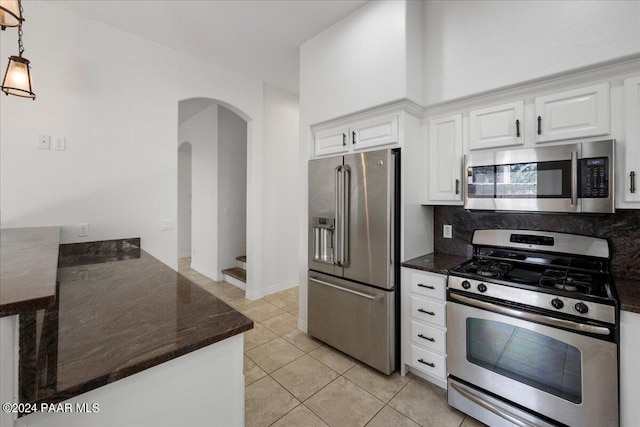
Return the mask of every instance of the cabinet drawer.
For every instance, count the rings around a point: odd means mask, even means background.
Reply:
[[[419,272],[411,272],[411,285],[413,293],[433,298],[439,299],[444,301],[446,293],[446,276]]]
[[[434,300],[413,296],[411,297],[412,313],[412,317],[434,324],[438,326],[444,327],[446,323],[445,304]]]
[[[412,345],[412,366],[424,372],[442,379],[446,379],[446,357],[425,349]]]
[[[412,320],[411,330],[412,332],[412,341],[416,344],[441,353],[446,353],[446,332],[439,328],[427,325]]]

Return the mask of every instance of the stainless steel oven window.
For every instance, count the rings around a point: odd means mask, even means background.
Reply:
[[[582,356],[579,349],[563,342],[542,334],[498,321],[474,318],[467,318],[467,360],[471,363],[574,403],[578,404],[582,403]]]

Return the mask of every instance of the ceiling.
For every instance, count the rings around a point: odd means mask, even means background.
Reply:
[[[303,43],[363,5],[368,0],[135,0],[54,0],[52,4],[78,14],[227,68],[259,79],[276,87],[299,94],[299,46]]]

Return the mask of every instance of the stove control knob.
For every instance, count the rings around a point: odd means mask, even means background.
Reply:
[[[588,308],[587,305],[581,302],[577,303],[576,303],[574,307],[577,312],[581,314],[584,314],[588,312]]]
[[[483,293],[487,291],[487,286],[484,284],[482,283],[477,286],[478,291]]]
[[[555,298],[551,301],[551,305],[555,308],[557,309],[561,309],[564,307],[564,303],[561,299],[557,298]]]
[[[466,280],[464,280],[461,285],[464,289],[468,290],[471,286],[470,282]]]

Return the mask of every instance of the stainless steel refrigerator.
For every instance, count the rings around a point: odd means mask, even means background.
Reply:
[[[309,228],[308,317],[308,331],[310,335],[386,374],[393,372],[399,359],[398,331],[399,297],[399,265],[400,149],[374,151],[309,161]]]

